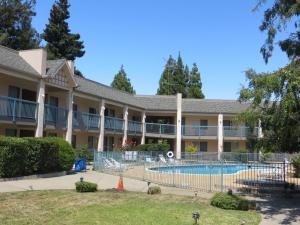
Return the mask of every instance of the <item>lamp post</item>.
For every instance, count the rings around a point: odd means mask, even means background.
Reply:
[[[194,220],[194,224],[198,224],[198,220],[200,219],[200,213],[198,212],[194,212],[192,213],[192,217]]]

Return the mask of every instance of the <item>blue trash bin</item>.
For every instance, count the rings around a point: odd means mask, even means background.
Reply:
[[[78,172],[83,171],[81,170],[86,170],[86,158],[82,158],[78,160],[75,160],[75,171]]]

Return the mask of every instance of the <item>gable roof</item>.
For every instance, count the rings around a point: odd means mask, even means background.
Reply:
[[[29,74],[39,76],[38,72],[32,67],[21,57],[17,51],[10,49],[0,45],[0,65],[6,68],[16,71],[20,72],[24,72],[27,74]]]
[[[55,76],[60,69],[65,65],[66,61],[66,59],[60,59],[56,60],[47,60],[46,65],[46,75],[49,76]]]

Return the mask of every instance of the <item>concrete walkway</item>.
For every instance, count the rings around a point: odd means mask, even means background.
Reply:
[[[75,182],[79,181],[81,176],[86,181],[97,183],[99,189],[107,189],[116,188],[120,177],[93,171],[84,172],[68,175],[58,177],[46,178],[30,179],[26,180],[6,181],[0,182],[0,192],[11,192],[33,190],[38,190],[71,189],[75,190]],[[142,192],[147,192],[148,188],[147,182],[126,178],[124,178],[124,188],[129,191]],[[171,187],[165,187],[161,186],[162,193],[167,194],[171,194],[192,196],[196,193],[192,190],[183,189]],[[211,193],[197,192],[197,196],[208,199],[213,196]]]
[[[116,188],[118,183],[119,177],[93,171],[88,171],[86,172],[80,173],[58,177],[21,180],[0,182],[0,192],[11,192],[33,190],[75,189],[74,183],[80,180],[81,176],[87,181],[97,183],[99,189],[107,189]],[[288,199],[284,198],[260,199],[255,199],[261,208],[262,220],[261,225],[279,225],[283,224],[300,225],[300,197]],[[126,178],[124,178],[124,185],[126,190],[138,192],[146,192],[148,188],[147,182]],[[179,195],[194,196],[195,192],[192,190],[161,186],[162,192],[164,194],[172,194]],[[212,197],[213,193],[197,192],[197,194],[200,198],[209,199]]]

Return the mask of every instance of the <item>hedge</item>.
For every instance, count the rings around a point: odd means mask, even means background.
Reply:
[[[76,191],[79,192],[96,192],[97,190],[97,184],[95,183],[83,181],[79,181],[75,183]]]
[[[73,165],[74,159],[74,154],[71,145],[63,139],[59,138],[26,138],[6,137],[0,136],[0,177],[13,177],[30,175],[35,174],[40,174],[52,172],[66,171],[71,169]]]
[[[136,146],[134,150],[141,151],[155,151],[166,152],[170,150],[170,145],[167,143],[155,143],[157,144],[151,143],[153,144],[144,144]]]

